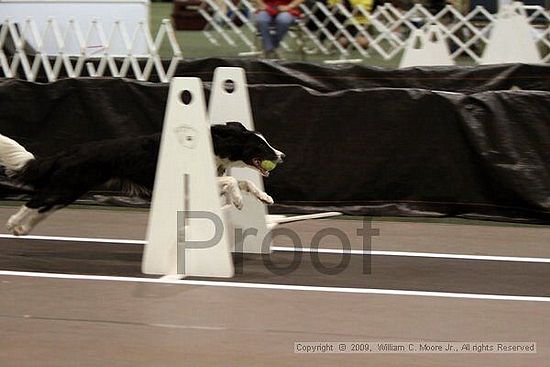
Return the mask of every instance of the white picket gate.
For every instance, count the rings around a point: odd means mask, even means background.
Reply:
[[[19,77],[31,81],[35,81],[40,73],[44,73],[48,81],[54,81],[62,77],[77,77],[84,76],[99,77],[103,76],[130,77],[145,81],[149,80],[154,72],[162,82],[168,82],[174,75],[178,63],[183,57],[170,21],[163,20],[154,39],[151,35],[148,23],[144,20],[130,26],[121,21],[105,24],[97,18],[84,25],[72,18],[63,23],[50,16],[41,29],[33,18],[27,18],[22,25],[9,18],[3,19],[0,24],[0,77]],[[172,57],[169,63],[162,62],[159,51],[164,44],[168,46]],[[112,46],[116,43],[117,47]]]

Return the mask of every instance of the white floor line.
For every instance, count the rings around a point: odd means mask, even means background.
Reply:
[[[483,255],[454,254],[444,253],[420,252],[396,251],[388,251],[374,250],[370,251],[358,250],[349,250],[321,248],[317,249],[307,248],[299,248],[279,246],[273,246],[271,250],[279,252],[311,252],[315,251],[319,253],[336,254],[348,253],[354,255],[396,256],[407,257],[439,258],[444,259],[478,260],[489,261],[523,262],[544,263],[550,263],[550,258],[529,257],[515,256]],[[51,241],[81,242],[94,243],[117,244],[125,244],[144,245],[146,241],[142,240],[114,239],[98,238],[76,237],[48,236],[29,235],[20,237],[4,234],[0,234],[0,239],[46,240]]]
[[[430,297],[487,300],[514,301],[535,302],[550,302],[550,297],[526,296],[461,293],[418,291],[383,289],[311,286],[276,284],[250,283],[222,281],[186,280],[182,280],[162,278],[148,278],[84,275],[63,274],[55,273],[43,273],[8,271],[0,271],[0,276],[10,276],[40,278],[57,279],[101,281],[111,281],[141,283],[164,284],[196,286],[205,286],[250,289],[294,291],[301,291],[354,294],[371,294],[401,296],[411,296]]]
[[[0,239],[10,239],[33,240],[63,241],[72,242],[82,242],[97,243],[120,244],[129,244],[144,245],[146,240],[113,239],[101,238],[75,237],[51,236],[36,235],[16,236],[5,234],[0,234]]]
[[[449,259],[473,260],[496,261],[523,262],[550,263],[550,258],[544,258],[513,256],[471,255],[465,254],[434,253],[428,252],[389,251],[373,250],[369,251],[359,250],[349,250],[335,249],[319,248],[315,249],[309,248],[297,248],[273,246],[271,250],[281,252],[314,252],[330,254],[339,254],[366,255],[391,256],[414,257],[436,258]]]

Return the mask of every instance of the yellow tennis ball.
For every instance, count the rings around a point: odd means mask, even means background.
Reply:
[[[263,160],[261,163],[261,167],[265,170],[267,171],[271,171],[271,170],[275,169],[276,165],[277,165],[275,162],[267,160]]]

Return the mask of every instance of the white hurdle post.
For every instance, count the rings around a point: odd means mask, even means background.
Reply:
[[[230,207],[226,222],[231,242],[235,243],[235,247],[239,252],[248,253],[269,253],[271,241],[270,230],[279,224],[298,221],[333,217],[343,215],[339,212],[323,212],[319,213],[293,216],[281,215],[268,215],[266,205],[254,198],[245,194],[244,199],[244,205],[242,210]],[[245,72],[243,68],[229,67],[219,67],[215,69],[209,105],[210,122],[238,121],[250,130],[254,130],[254,125]],[[240,180],[247,179],[252,181],[259,189],[264,190],[263,180],[259,173],[249,168],[233,168],[229,174]],[[235,229],[243,231],[250,229],[258,230],[255,235],[246,237],[236,243]]]
[[[490,35],[488,44],[485,49],[480,64],[516,63],[528,63],[537,64],[542,62],[540,53],[533,35],[533,30],[530,25],[522,2],[514,2],[503,6],[499,12]]]
[[[426,31],[419,29],[414,29],[406,43],[404,53],[399,68],[418,66],[445,66],[454,65],[447,45],[443,38],[439,25],[430,25]]]
[[[214,72],[209,105],[209,114],[211,123],[221,123],[229,121],[240,121],[248,130],[254,130],[254,124],[251,109],[245,72],[243,68],[229,67],[217,67]],[[244,204],[241,211],[233,207],[228,209],[227,229],[230,240],[238,252],[249,253],[269,253],[271,240],[266,222],[267,209],[265,205],[249,195],[243,194]],[[264,190],[263,182],[260,174],[251,168],[232,168],[228,174],[239,180],[251,180],[260,190]],[[252,229],[256,234],[245,237],[235,238],[236,229],[242,233],[248,229]]]
[[[147,274],[190,276],[233,277],[234,271],[230,243],[228,237],[221,205],[209,124],[207,117],[202,82],[197,78],[178,78],[171,81],[161,141],[157,169],[148,225],[147,236],[142,265],[142,271]],[[200,213],[210,215],[210,219],[199,219],[190,213]],[[218,226],[214,225],[213,217],[218,219]],[[199,241],[212,243],[199,245]]]

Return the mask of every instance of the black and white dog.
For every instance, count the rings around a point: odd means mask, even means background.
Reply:
[[[70,204],[89,191],[101,185],[116,182],[121,184],[124,191],[129,195],[149,197],[152,191],[155,175],[161,135],[156,134],[146,136],[121,138],[83,144],[49,157],[36,157],[13,139],[0,135],[0,162],[5,168],[7,176],[15,182],[31,189],[33,193],[30,200],[15,214],[10,217],[7,224],[8,230],[15,235],[24,235],[29,233],[33,227],[54,211]],[[285,155],[271,146],[261,134],[248,130],[239,122],[230,122],[210,126],[221,192],[229,202],[241,210],[243,203],[241,190],[254,196],[259,200],[268,204],[273,204],[272,198],[249,181],[237,181],[234,177],[223,176],[228,168],[235,167],[248,167],[256,169],[264,176],[268,176],[269,172],[261,167],[261,162],[266,159],[280,164]]]

